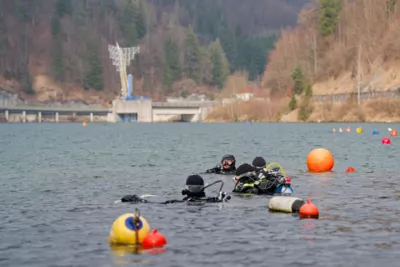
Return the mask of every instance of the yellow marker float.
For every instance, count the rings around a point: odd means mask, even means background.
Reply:
[[[141,244],[150,231],[150,227],[148,223],[144,217],[140,216],[140,215],[137,209],[135,213],[127,213],[120,216],[113,222],[110,232],[109,237],[109,243],[115,245],[137,245]]]
[[[363,131],[362,127],[358,127],[356,130],[357,134],[361,134]]]

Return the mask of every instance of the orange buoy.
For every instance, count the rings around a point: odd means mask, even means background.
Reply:
[[[350,132],[350,128],[349,125],[346,129],[346,132]]]
[[[157,229],[153,229],[153,231],[148,234],[145,238],[142,243],[142,247],[145,248],[149,248],[162,247],[167,243],[166,239],[162,234],[157,231]]]
[[[382,140],[382,144],[390,144],[391,142],[392,141],[388,138],[383,138]]]
[[[314,172],[326,172],[331,171],[334,165],[334,159],[331,153],[327,150],[323,148],[318,148],[313,150],[308,154],[306,162],[308,167],[309,171]]]
[[[346,173],[353,172],[355,172],[355,169],[352,167],[348,167],[348,170],[347,168]]]
[[[393,136],[398,136],[398,134],[396,130],[394,129],[392,130],[390,135]]]
[[[319,217],[319,211],[317,207],[312,203],[311,202],[309,198],[308,197],[307,203],[306,203],[300,208],[299,213],[301,219],[308,218],[318,219]]]

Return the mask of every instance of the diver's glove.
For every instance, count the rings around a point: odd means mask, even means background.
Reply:
[[[220,173],[222,168],[221,165],[217,165],[217,166],[206,171],[206,173],[214,173],[218,174]]]
[[[231,199],[231,196],[229,195],[225,192],[223,192],[221,191],[218,196],[218,200],[221,202],[225,202]]]
[[[127,202],[136,203],[140,202],[142,203],[146,203],[147,201],[143,199],[136,195],[127,195],[121,198],[121,202]]]
[[[214,172],[218,174],[219,173],[221,173],[222,167],[222,166],[218,164],[214,169]]]

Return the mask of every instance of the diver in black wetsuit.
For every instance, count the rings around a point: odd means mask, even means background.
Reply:
[[[258,156],[254,158],[252,162],[252,166],[256,168],[257,170],[261,170],[266,168],[267,164],[264,158],[259,156]]]
[[[239,193],[262,194],[274,194],[277,187],[285,182],[285,177],[276,173],[264,170],[253,166],[246,163],[239,166],[236,171],[235,176],[233,179],[235,182],[235,186],[232,192]]]
[[[188,202],[214,202],[212,203],[220,202],[224,202],[229,201],[231,197],[227,193],[222,191],[223,181],[217,181],[209,185],[205,186],[204,181],[202,177],[198,175],[193,174],[187,177],[185,188],[182,192],[182,195],[187,195],[181,200],[170,200],[163,202],[153,202],[143,199],[136,195],[127,195],[122,198],[120,202],[141,203],[151,203],[166,204]],[[222,183],[218,197],[207,197],[204,191],[207,187],[217,183]]]
[[[227,154],[226,156],[225,154],[221,160],[221,165],[219,164],[215,167],[207,170],[206,173],[223,174],[228,175],[235,174],[236,170],[235,164],[236,162],[235,158],[233,155]]]

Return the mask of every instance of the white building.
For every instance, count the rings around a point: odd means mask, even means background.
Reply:
[[[236,94],[236,99],[239,100],[248,101],[249,99],[254,97],[254,94],[250,93],[243,93],[241,94]]]

